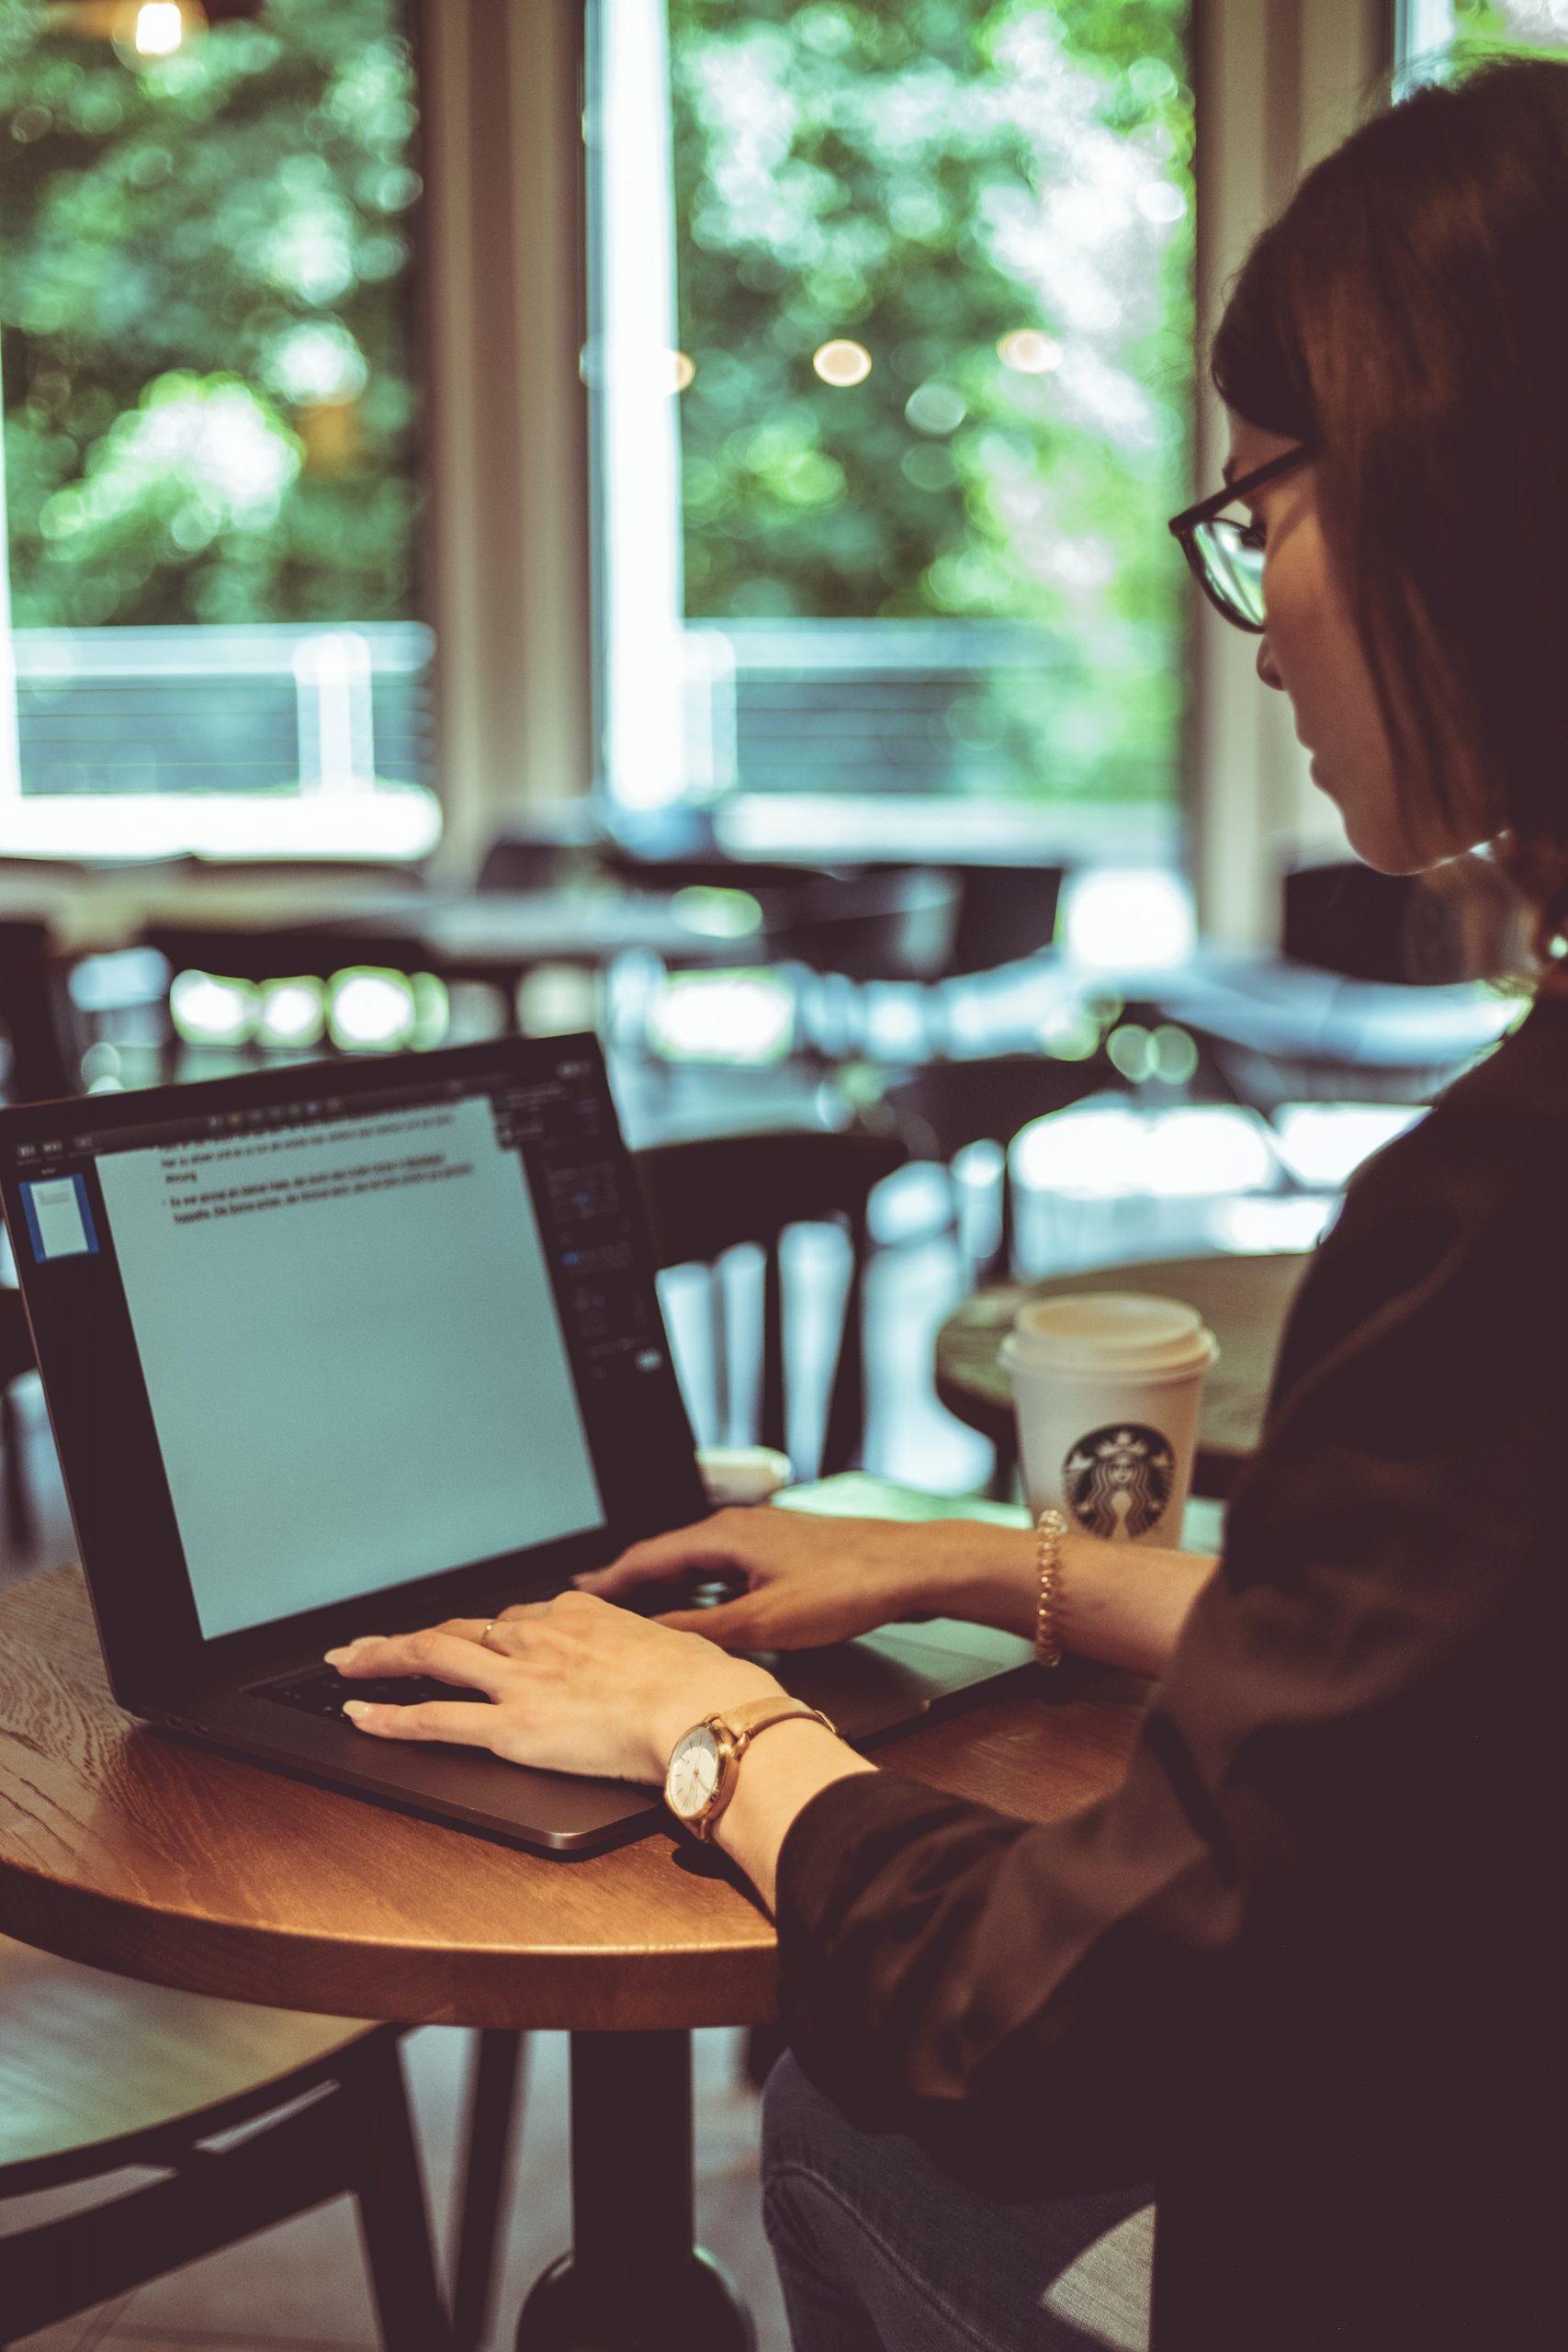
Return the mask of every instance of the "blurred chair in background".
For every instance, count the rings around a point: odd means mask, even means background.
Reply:
[[[1281,876],[1281,952],[1287,962],[1304,965],[1354,980],[1418,987],[1450,986],[1494,976],[1506,967],[1518,947],[1513,896],[1498,868],[1488,861],[1471,857],[1423,875],[1386,875],[1352,859],[1295,864]]]
[[[826,865],[737,856],[723,844],[711,809],[689,806],[654,810],[620,810],[604,822],[596,842],[596,858],[604,876],[627,888],[666,892],[689,888],[716,888],[747,891],[782,905],[805,890],[835,877]]]
[[[806,892],[773,935],[777,959],[799,972],[804,1033],[817,1051],[829,1059],[873,1052],[872,990],[897,990],[910,1017],[914,1044],[928,1051],[934,987],[950,968],[960,904],[960,887],[951,872],[923,867],[894,867],[831,879]]]
[[[1044,957],[1053,950],[1066,869],[1059,865],[965,865],[946,869],[957,889],[957,903],[953,932],[934,1007],[948,1051],[957,1051],[956,1033],[965,1009],[982,1007],[989,989],[983,985]]]
[[[1214,954],[1171,976],[1158,992],[1162,1012],[1189,1028],[1204,1061],[1235,1100],[1269,1113],[1291,1102],[1320,1100],[1423,1103],[1502,1036],[1518,1015],[1521,1001],[1488,983],[1520,968],[1523,943],[1514,897],[1498,869],[1473,856],[1453,861],[1435,876],[1386,876],[1352,860],[1298,866],[1281,876],[1283,955],[1266,957]]]
[[[1093,1095],[1119,1089],[1122,1082],[1101,1052],[1083,1060],[1058,1060],[1045,1054],[1015,1054],[925,1065],[887,1088],[880,1108],[892,1117],[912,1158],[938,1162],[948,1176],[951,1228],[959,1241],[969,1287],[987,1279],[1010,1279],[1014,1260],[1016,1208],[1010,1147],[1021,1131],[1034,1121]],[[957,1162],[981,1144],[989,1145],[997,1203],[994,1241],[977,1248],[966,1243]]]
[[[495,834],[479,861],[473,888],[480,893],[528,893],[586,887],[603,876],[599,853],[602,837],[596,821],[586,808],[580,818],[568,811],[540,812],[536,820],[517,820]]]
[[[71,996],[68,959],[57,952],[51,925],[43,919],[0,917],[0,1025],[6,1047],[3,1084],[5,1099],[11,1102],[52,1099],[75,1093],[81,1087],[81,1061],[90,1037]]]
[[[831,1476],[859,1464],[865,1437],[864,1279],[869,1260],[868,1205],[874,1189],[908,1159],[904,1143],[890,1136],[805,1130],[767,1132],[656,1144],[635,1155],[660,1268],[701,1267],[707,1271],[707,1338],[715,1405],[714,1442],[758,1442],[790,1455],[797,1477]],[[835,1343],[830,1346],[822,1431],[808,1463],[796,1458],[806,1449],[790,1443],[791,1405],[801,1394],[787,1344],[783,1243],[791,1227],[826,1224],[837,1225],[846,1237],[849,1264]],[[760,1364],[754,1427],[741,1429],[724,1258],[745,1244],[762,1251],[761,1305],[752,1356]]]

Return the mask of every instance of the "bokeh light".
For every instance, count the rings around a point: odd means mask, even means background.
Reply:
[[[324,990],[319,978],[303,976],[263,983],[255,1032],[258,1041],[265,1046],[298,1049],[319,1043],[325,1031]]]
[[[950,435],[963,423],[967,413],[967,406],[962,396],[951,386],[936,381],[920,384],[905,403],[905,414],[908,423],[922,433],[937,435]]]
[[[412,1043],[416,1019],[415,993],[407,976],[378,967],[361,967],[345,969],[333,976],[329,987],[328,1031],[333,1044],[345,1050],[391,1051],[404,1049]]]
[[[1062,346],[1053,338],[1036,329],[1018,329],[1002,335],[996,346],[1003,365],[1018,373],[1040,375],[1055,372],[1061,366],[1063,356]]]
[[[189,968],[174,976],[169,991],[169,1012],[176,1035],[186,1043],[201,1046],[232,1046],[242,1043],[254,1033],[258,995],[253,984],[242,979]]]
[[[671,393],[678,394],[685,390],[694,379],[696,369],[694,362],[686,353],[672,349],[662,356],[667,373],[668,388]]]
[[[152,62],[170,57],[180,49],[190,33],[205,28],[204,13],[181,0],[141,0],[129,13],[130,22],[117,40],[117,46],[128,45],[138,62]]]
[[[824,343],[813,355],[812,367],[821,380],[834,388],[850,388],[863,382],[872,371],[872,355],[861,345],[853,340],[840,338]]]
[[[951,452],[944,445],[925,443],[908,450],[901,461],[900,471],[916,488],[936,493],[951,487],[957,479],[957,469]]]

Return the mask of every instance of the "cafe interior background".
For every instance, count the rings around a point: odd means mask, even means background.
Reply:
[[[878,1140],[832,1217],[758,1192],[716,1266],[670,1264],[660,1289],[698,1441],[782,1445],[799,1477],[849,1470],[949,1497],[1012,1494],[1007,1453],[938,1395],[939,1334],[977,1291],[1152,1261],[1309,1250],[1357,1166],[1521,1016],[1511,918],[1483,864],[1416,884],[1359,870],[1255,651],[1200,598],[1166,521],[1217,485],[1225,437],[1199,353],[1248,242],[1384,73],[1441,75],[1461,41],[1561,51],[1567,0],[11,0],[0,12],[0,1010],[6,1100],[112,1091],[281,1062],[597,1028],[634,1148],[706,1142],[716,1199],[728,1140],[781,1130]],[[379,2340],[343,2201],[28,2339],[51,2346],[368,2346]],[[756,2212],[756,2096],[743,2035],[698,2036],[698,2229],[745,2284],[768,2352],[785,2342]],[[0,1285],[0,1579],[70,1558],[72,1535],[10,1262]],[[493,2309],[503,2314],[567,2231],[561,2038],[535,2036]],[[436,2218],[453,2199],[469,2036],[435,2027],[403,2043]],[[783,1225],[784,1407],[761,1371],[767,1231]],[[0,2235],[105,2188],[17,2193],[0,2122]],[[0,1942],[0,2051],[24,1996],[37,2009],[39,1957]],[[864,1395],[827,1411],[847,1310],[865,1332]],[[91,2036],[91,1992],[64,1973],[51,2030]]]

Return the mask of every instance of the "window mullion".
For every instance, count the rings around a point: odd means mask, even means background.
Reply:
[[[581,112],[582,0],[427,0],[422,15],[429,192],[428,318],[434,496],[430,602],[436,632],[438,758],[446,818],[443,863],[466,867],[498,829],[531,802],[558,800],[586,790],[592,772],[585,392],[581,376],[584,304]]]
[[[1255,235],[1284,205],[1303,172],[1356,126],[1369,91],[1389,62],[1393,0],[1195,0],[1193,11],[1197,102],[1198,330],[1201,360],[1205,357],[1228,288]],[[1313,785],[1285,696],[1263,688],[1256,673],[1258,646],[1200,604],[1192,621],[1188,775],[1191,863],[1201,931],[1215,944],[1244,947],[1278,944],[1280,866],[1293,853],[1345,846],[1337,811]],[[1194,433],[1195,497],[1218,479],[1226,447],[1224,410],[1201,368]]]

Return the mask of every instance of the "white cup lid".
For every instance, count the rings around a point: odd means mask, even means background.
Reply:
[[[1026,1303],[1016,1314],[1009,1354],[1014,1361],[1044,1368],[1133,1374],[1183,1370],[1205,1365],[1217,1351],[1213,1334],[1204,1326],[1199,1311],[1180,1302],[1147,1295],[1105,1291],[1065,1295]]]

